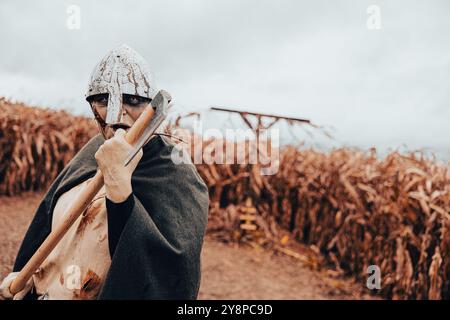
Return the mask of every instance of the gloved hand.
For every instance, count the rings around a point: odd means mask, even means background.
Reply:
[[[95,158],[104,178],[106,197],[113,202],[118,203],[125,201],[132,192],[131,179],[133,173],[143,155],[142,148],[139,152],[126,167],[123,164],[129,154],[134,148],[125,140],[126,131],[122,129],[118,129],[113,137],[105,141],[99,148],[95,154]]]
[[[33,286],[33,281],[31,277],[30,279],[25,286],[21,291],[14,295],[9,290],[10,286],[14,279],[18,276],[19,272],[13,272],[8,275],[3,281],[0,286],[0,300],[11,300],[9,299],[18,300],[22,300],[27,294],[30,291]]]

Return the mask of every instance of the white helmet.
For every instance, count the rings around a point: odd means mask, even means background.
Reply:
[[[156,95],[157,89],[148,65],[144,58],[135,51],[126,45],[121,46],[109,52],[95,67],[91,75],[86,96],[86,100],[95,95],[102,94],[108,94],[108,102],[107,109],[106,124],[113,124],[119,121],[122,111],[122,94],[134,95],[151,99]],[[98,122],[98,114],[93,110]]]

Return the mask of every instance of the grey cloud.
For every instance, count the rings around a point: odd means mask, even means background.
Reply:
[[[258,111],[310,118],[316,123],[335,126],[340,143],[368,146],[372,144],[384,149],[405,144],[413,148],[427,146],[448,154],[450,81],[450,21],[448,17],[449,1],[308,1],[174,1],[67,1],[3,1],[0,7],[0,94],[49,106],[72,108],[75,112],[89,114],[83,95],[88,76],[97,61],[110,49],[122,43],[127,43],[148,59],[154,70],[159,85],[172,92],[180,109],[205,108],[213,104]],[[374,3],[380,6],[382,15],[382,30],[370,32],[366,27],[366,8]],[[81,7],[81,30],[71,31],[66,28],[66,8],[70,3]]]

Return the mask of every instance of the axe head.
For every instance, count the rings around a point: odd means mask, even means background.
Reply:
[[[154,114],[149,124],[144,131],[140,137],[133,146],[134,147],[132,151],[127,158],[124,165],[127,166],[128,164],[145,144],[149,141],[151,137],[161,124],[167,116],[168,112],[168,105],[172,99],[170,94],[164,90],[160,90],[152,100],[151,102],[151,106],[154,110]]]

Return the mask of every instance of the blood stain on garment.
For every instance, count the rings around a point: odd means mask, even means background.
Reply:
[[[84,231],[87,225],[91,224],[95,219],[95,218],[100,211],[104,203],[104,198],[95,198],[82,214],[81,220],[77,228],[76,233],[79,234],[83,234]],[[100,200],[101,201],[96,201],[96,200]]]
[[[59,280],[61,285],[64,285],[64,276],[62,272],[60,275],[60,276]]]
[[[98,242],[100,243],[107,239],[107,234],[105,233],[106,234],[102,234],[98,236]]]
[[[77,299],[84,299],[82,300],[90,299],[94,298],[97,294],[101,284],[101,282],[100,278],[96,273],[89,269],[85,276],[84,277],[81,284],[81,288],[78,293],[74,293],[74,298]]]
[[[95,230],[96,230],[102,227],[104,225],[102,224],[104,223],[100,222],[92,229]]]

